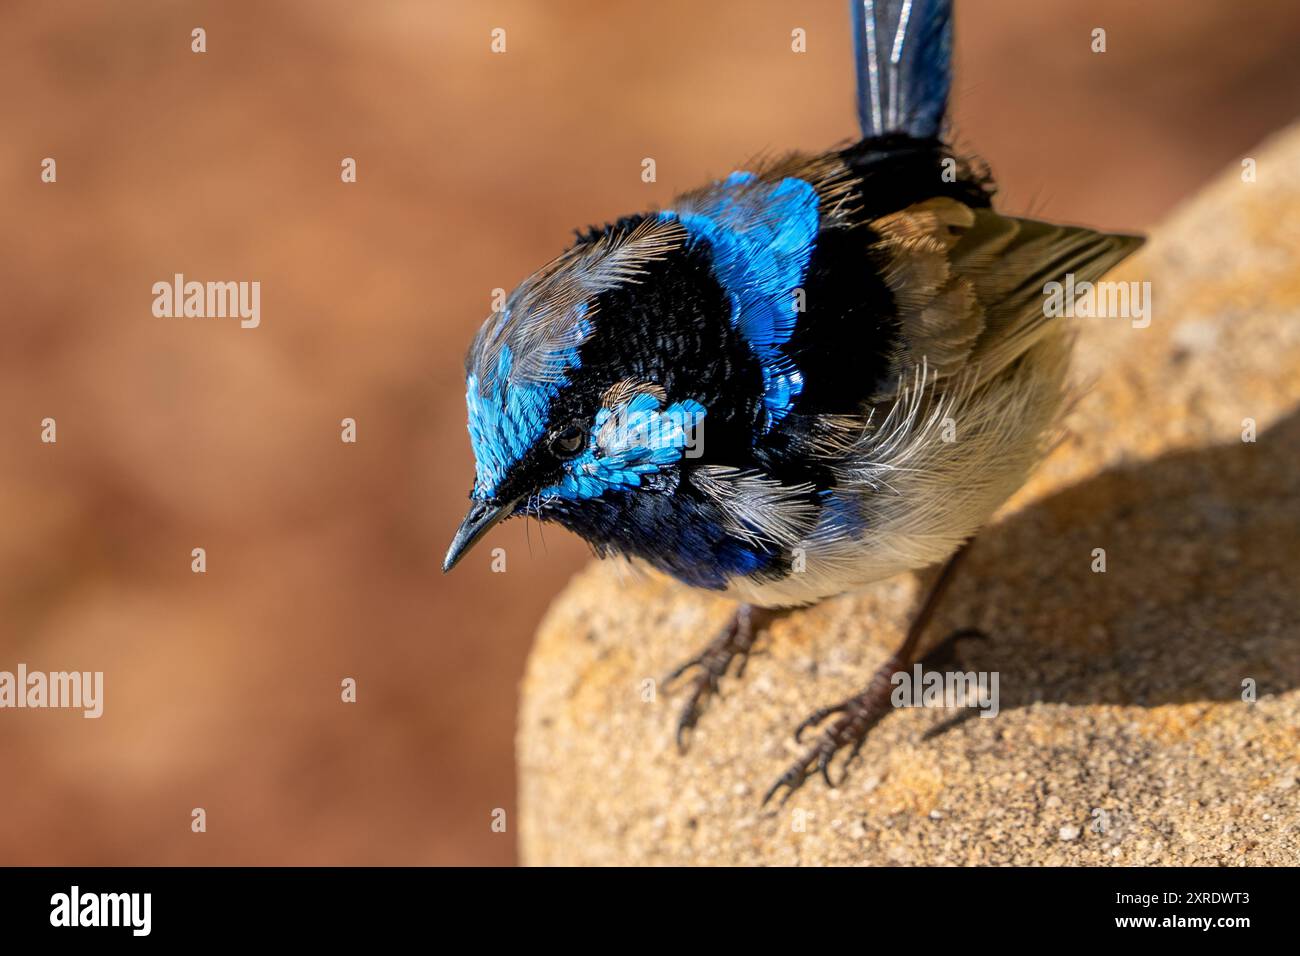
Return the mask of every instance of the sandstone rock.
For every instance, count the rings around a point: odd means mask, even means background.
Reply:
[[[1155,316],[1147,329],[1119,319],[1078,319],[1077,375],[1093,386],[1068,420],[1069,436],[978,541],[936,618],[931,637],[967,624],[982,627],[993,640],[960,645],[953,669],[999,672],[1001,711],[994,719],[968,719],[929,739],[925,732],[951,719],[952,711],[899,710],[877,725],[846,781],[833,790],[813,778],[783,807],[760,808],[760,797],[797,753],[790,731],[808,712],[857,690],[899,640],[918,597],[918,577],[902,577],[795,614],[773,628],[741,681],[730,679],[705,713],[688,755],[677,754],[672,729],[682,698],[649,685],[704,643],[730,612],[728,603],[610,562],[589,567],[559,596],[541,627],[523,685],[518,742],[522,856],[530,864],[1300,864],[1300,228],[1300,127],[1256,150],[1258,181],[1246,184],[1233,168],[1155,231],[1149,246],[1109,278],[1151,281]],[[1097,548],[1106,550],[1106,573],[1092,571]],[[1243,682],[1254,682],[1256,701],[1243,702]]]

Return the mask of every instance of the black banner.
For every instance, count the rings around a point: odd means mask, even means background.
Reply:
[[[612,925],[670,937],[703,919],[731,943],[754,935],[764,942],[783,927],[808,929],[810,916],[838,933],[859,926],[866,946],[881,937],[921,939],[928,929],[946,934],[974,932],[981,940],[1036,938],[1046,924],[1071,940],[1100,936],[1179,939],[1193,933],[1231,946],[1261,929],[1274,932],[1292,927],[1295,869],[990,869],[758,870],[722,873],[701,870],[587,871],[375,869],[35,868],[0,871],[0,919],[6,940],[75,938],[80,945],[111,941],[215,942],[278,939],[303,943],[406,938],[415,933],[494,935],[513,926],[542,942],[570,940]]]

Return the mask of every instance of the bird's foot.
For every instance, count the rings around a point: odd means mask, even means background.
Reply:
[[[784,612],[742,604],[722,631],[697,655],[676,668],[663,682],[665,686],[676,680],[693,667],[699,670],[691,679],[689,695],[677,721],[676,740],[680,751],[685,752],[688,746],[687,735],[697,724],[705,702],[709,697],[720,693],[720,680],[725,676],[733,661],[739,661],[735,677],[743,676],[749,654],[760,633]]]
[[[846,747],[851,749],[841,771],[840,783],[846,778],[849,766],[858,755],[870,731],[890,710],[894,674],[908,666],[906,658],[895,653],[878,669],[864,691],[830,707],[821,708],[810,715],[796,729],[794,735],[796,742],[800,742],[805,731],[820,725],[831,715],[840,714],[820,735],[816,742],[786,771],[768,791],[763,800],[765,806],[782,787],[787,791],[781,800],[783,804],[798,790],[812,773],[819,772],[829,788],[838,785],[831,780],[830,765],[837,752]],[[937,644],[921,661],[923,671],[950,661],[956,643],[967,638],[986,639],[986,634],[973,628],[967,628],[955,632]]]
[[[781,800],[783,804],[798,790],[813,772],[820,772],[828,787],[834,787],[830,774],[830,762],[843,747],[852,747],[841,777],[859,752],[870,730],[889,710],[893,674],[907,665],[898,655],[892,655],[873,677],[864,691],[830,707],[821,708],[810,715],[796,729],[794,735],[796,742],[800,742],[805,731],[821,724],[831,715],[840,714],[820,735],[816,742],[795,761],[768,791],[763,800],[765,806],[783,786],[787,791]]]

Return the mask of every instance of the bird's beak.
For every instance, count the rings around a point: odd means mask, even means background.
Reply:
[[[449,572],[485,533],[498,523],[511,515],[519,498],[505,504],[495,505],[480,501],[474,501],[454,536],[443,562],[443,573]]]

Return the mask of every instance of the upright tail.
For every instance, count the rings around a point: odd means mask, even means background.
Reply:
[[[952,0],[850,0],[854,33],[859,121],[864,139],[900,132],[920,139],[939,138],[946,110],[951,74]]]

